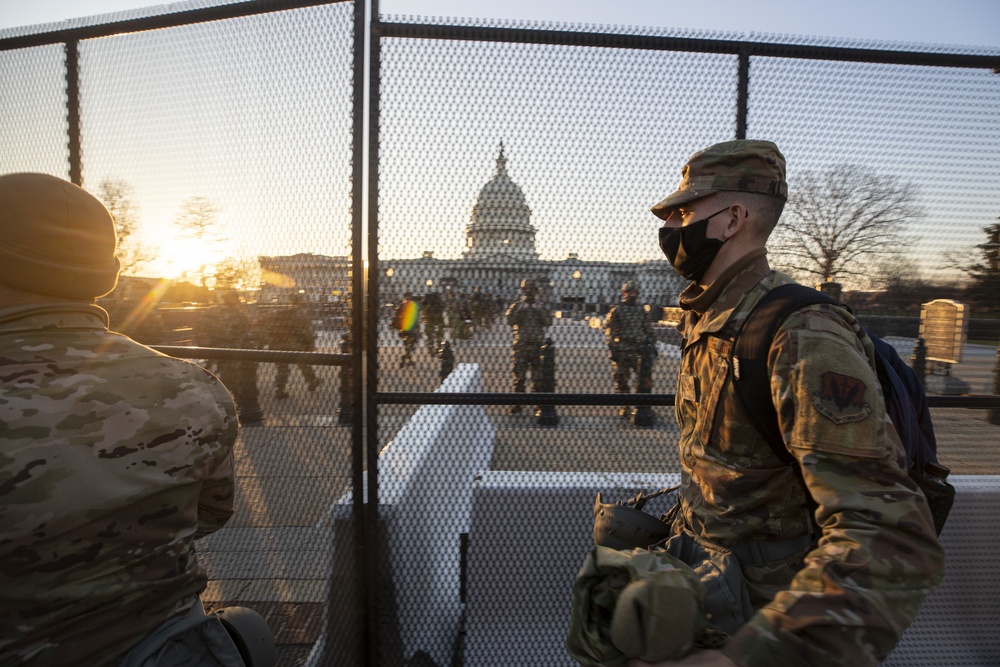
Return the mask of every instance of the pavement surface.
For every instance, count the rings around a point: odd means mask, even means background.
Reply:
[[[337,422],[339,368],[317,368],[323,386],[311,394],[294,368],[286,400],[275,397],[273,364],[261,364],[257,376],[265,419],[262,426],[243,428],[236,450],[237,512],[226,528],[198,543],[199,557],[211,580],[204,598],[209,609],[234,603],[250,606],[264,614],[275,633],[279,646],[279,667],[303,664],[322,627],[334,542],[329,509],[351,491],[351,430]],[[612,406],[559,406],[557,427],[540,427],[528,409],[512,416],[506,406],[485,406],[498,432],[491,470],[667,472],[678,469],[676,446],[678,433],[671,407],[654,408],[656,420],[652,428],[636,428]],[[1000,474],[1000,426],[989,424],[987,410],[934,409],[933,414],[941,461],[957,474]],[[549,331],[557,345],[557,391],[602,393],[614,391],[602,332],[583,322],[562,320]],[[414,366],[401,365],[403,350],[393,331],[380,330],[379,391],[432,391],[439,385],[440,366],[423,344],[414,352]],[[480,363],[484,374],[484,392],[510,391],[510,329],[499,323],[467,340],[454,341],[456,363]],[[968,345],[964,359],[950,371],[968,384],[970,393],[991,393],[996,359],[995,348]],[[379,406],[379,447],[388,443],[420,406]],[[676,380],[677,350],[662,343],[654,375],[654,393],[672,393]],[[320,338],[332,347],[339,338],[329,334]]]

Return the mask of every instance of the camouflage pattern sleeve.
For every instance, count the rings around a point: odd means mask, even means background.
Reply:
[[[516,301],[511,304],[506,312],[505,317],[509,325],[514,326],[520,323],[521,307],[522,301]]]
[[[644,310],[642,310],[641,325],[642,332],[649,342],[655,342],[655,338],[650,317]]]
[[[772,392],[785,442],[797,461],[806,486],[816,505],[814,516],[820,534],[818,542],[786,589],[777,593],[729,643],[723,651],[740,665],[786,665],[856,667],[878,664],[891,651],[929,593],[940,584],[945,561],[926,502],[905,471],[905,453],[885,412],[882,391],[871,364],[874,353],[869,340],[858,337],[853,318],[838,308],[824,305],[806,308],[788,319],[773,342],[769,358]]]
[[[605,337],[608,346],[613,352],[617,345],[617,339],[619,338],[621,326],[618,314],[618,307],[616,306],[610,309],[605,319],[604,326]]]
[[[234,512],[235,471],[232,449],[235,442],[236,429],[232,428],[233,443],[229,444],[229,453],[210,476],[203,482],[198,502],[198,527],[193,539],[199,539],[216,531],[225,525]],[[234,413],[230,418],[230,423],[235,426],[237,422],[237,417]]]
[[[539,311],[539,318],[542,329],[548,328],[552,325],[553,319],[552,311],[544,305],[539,305],[538,309]]]

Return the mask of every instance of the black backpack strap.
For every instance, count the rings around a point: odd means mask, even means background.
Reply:
[[[780,431],[776,411],[771,397],[770,380],[767,363],[769,350],[776,331],[791,313],[805,306],[824,303],[835,304],[835,300],[827,295],[808,287],[794,283],[777,286],[761,298],[748,315],[737,334],[732,347],[732,365],[734,376],[734,388],[747,409],[748,414],[758,431],[767,441],[775,455],[787,465],[796,461],[786,447]]]

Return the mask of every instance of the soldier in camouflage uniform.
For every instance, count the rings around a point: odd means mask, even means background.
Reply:
[[[532,383],[532,391],[538,392],[542,374],[541,361],[541,350],[545,337],[545,330],[552,324],[552,315],[548,308],[537,301],[538,286],[534,280],[525,279],[520,283],[524,296],[510,306],[506,312],[506,321],[514,328],[514,337],[512,355],[514,383],[513,388],[514,392],[523,393],[525,389],[527,374],[530,368]],[[521,406],[515,405],[510,408],[511,415],[521,412]]]
[[[261,327],[271,350],[312,352],[315,348],[315,330],[310,312],[299,293],[293,293],[289,306],[270,311],[262,318]],[[288,399],[287,387],[290,373],[290,364],[282,362],[276,362],[275,397],[280,400]],[[315,392],[322,382],[309,363],[295,364],[306,381],[309,392]]]
[[[199,328],[203,330],[201,337],[202,344],[211,347],[238,349],[253,349],[258,347],[256,324],[245,305],[235,291],[226,291],[222,297],[223,303],[210,309],[199,324]],[[257,362],[238,359],[217,360],[216,364],[218,376],[236,399],[240,423],[245,426],[257,426],[263,424],[263,412],[259,402],[259,392],[257,382]]]
[[[768,358],[773,399],[785,443],[798,465],[784,465],[756,430],[733,388],[739,374],[730,355],[731,340],[752,308],[767,291],[792,279],[769,268],[764,244],[779,218],[786,196],[783,156],[772,142],[732,140],[695,153],[684,168],[679,189],[651,209],[665,223],[660,231],[660,246],[677,271],[693,282],[681,293],[683,350],[676,394],[682,485],[672,528],[675,534],[685,531],[722,546],[754,554],[740,561],[755,613],[721,650],[702,650],[670,665],[797,665],[815,667],[864,667],[878,664],[891,651],[929,593],[942,579],[944,558],[925,499],[906,472],[904,450],[886,414],[871,343],[849,311],[836,305],[811,305],[791,315],[776,331]]]
[[[612,372],[616,393],[630,393],[630,375],[635,374],[639,385],[642,381],[639,375],[640,351],[644,348],[649,349],[653,342],[653,331],[646,312],[638,302],[639,286],[636,281],[628,281],[622,285],[622,301],[610,310],[605,319],[604,329],[612,365]],[[650,377],[645,378],[646,386],[637,386],[637,391],[649,394],[651,387]],[[622,406],[619,414],[624,417],[630,415],[630,407]]]
[[[0,664],[38,666],[115,665],[139,651],[171,645],[175,659],[194,656],[187,664],[241,666],[240,654],[216,615],[206,615],[198,596],[206,587],[206,575],[195,558],[194,541],[221,528],[233,513],[234,478],[232,449],[237,436],[236,408],[227,390],[213,375],[195,364],[165,356],[108,329],[108,316],[93,300],[114,288],[119,268],[112,217],[98,200],[71,183],[43,174],[8,174],[0,179],[0,443]]]

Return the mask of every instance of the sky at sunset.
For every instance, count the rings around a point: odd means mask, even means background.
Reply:
[[[381,257],[460,256],[465,242],[464,229],[479,190],[493,174],[500,141],[504,141],[509,175],[524,189],[542,258],[561,259],[573,251],[586,260],[637,261],[659,256],[648,207],[674,187],[685,158],[704,145],[732,137],[735,82],[732,57],[709,54],[669,54],[612,49],[394,39],[383,44],[380,182]],[[350,204],[350,12],[341,5],[87,41],[80,45],[85,186],[93,190],[106,180],[125,181],[134,193],[143,241],[159,249],[158,273],[178,275],[232,257],[296,253],[347,254]],[[997,76],[981,71],[759,59],[751,67],[750,133],[777,141],[788,157],[789,177],[846,163],[915,183],[924,218],[913,230],[915,260],[940,269],[947,253],[971,253],[980,228],[1000,214],[1000,133],[997,129]],[[990,0],[804,2],[546,1],[382,0],[380,14],[399,19],[415,15],[636,27],[634,31],[770,41],[805,35],[813,43],[996,53],[1000,48],[1000,3]],[[35,170],[64,175],[66,160],[61,46],[1,53],[0,124],[0,170]],[[106,15],[99,22],[140,16],[150,4],[131,0],[0,0],[0,38],[24,26]],[[199,240],[185,237],[175,224],[191,197],[204,197],[217,207],[212,234]],[[173,10],[213,4],[198,0],[169,6]]]

